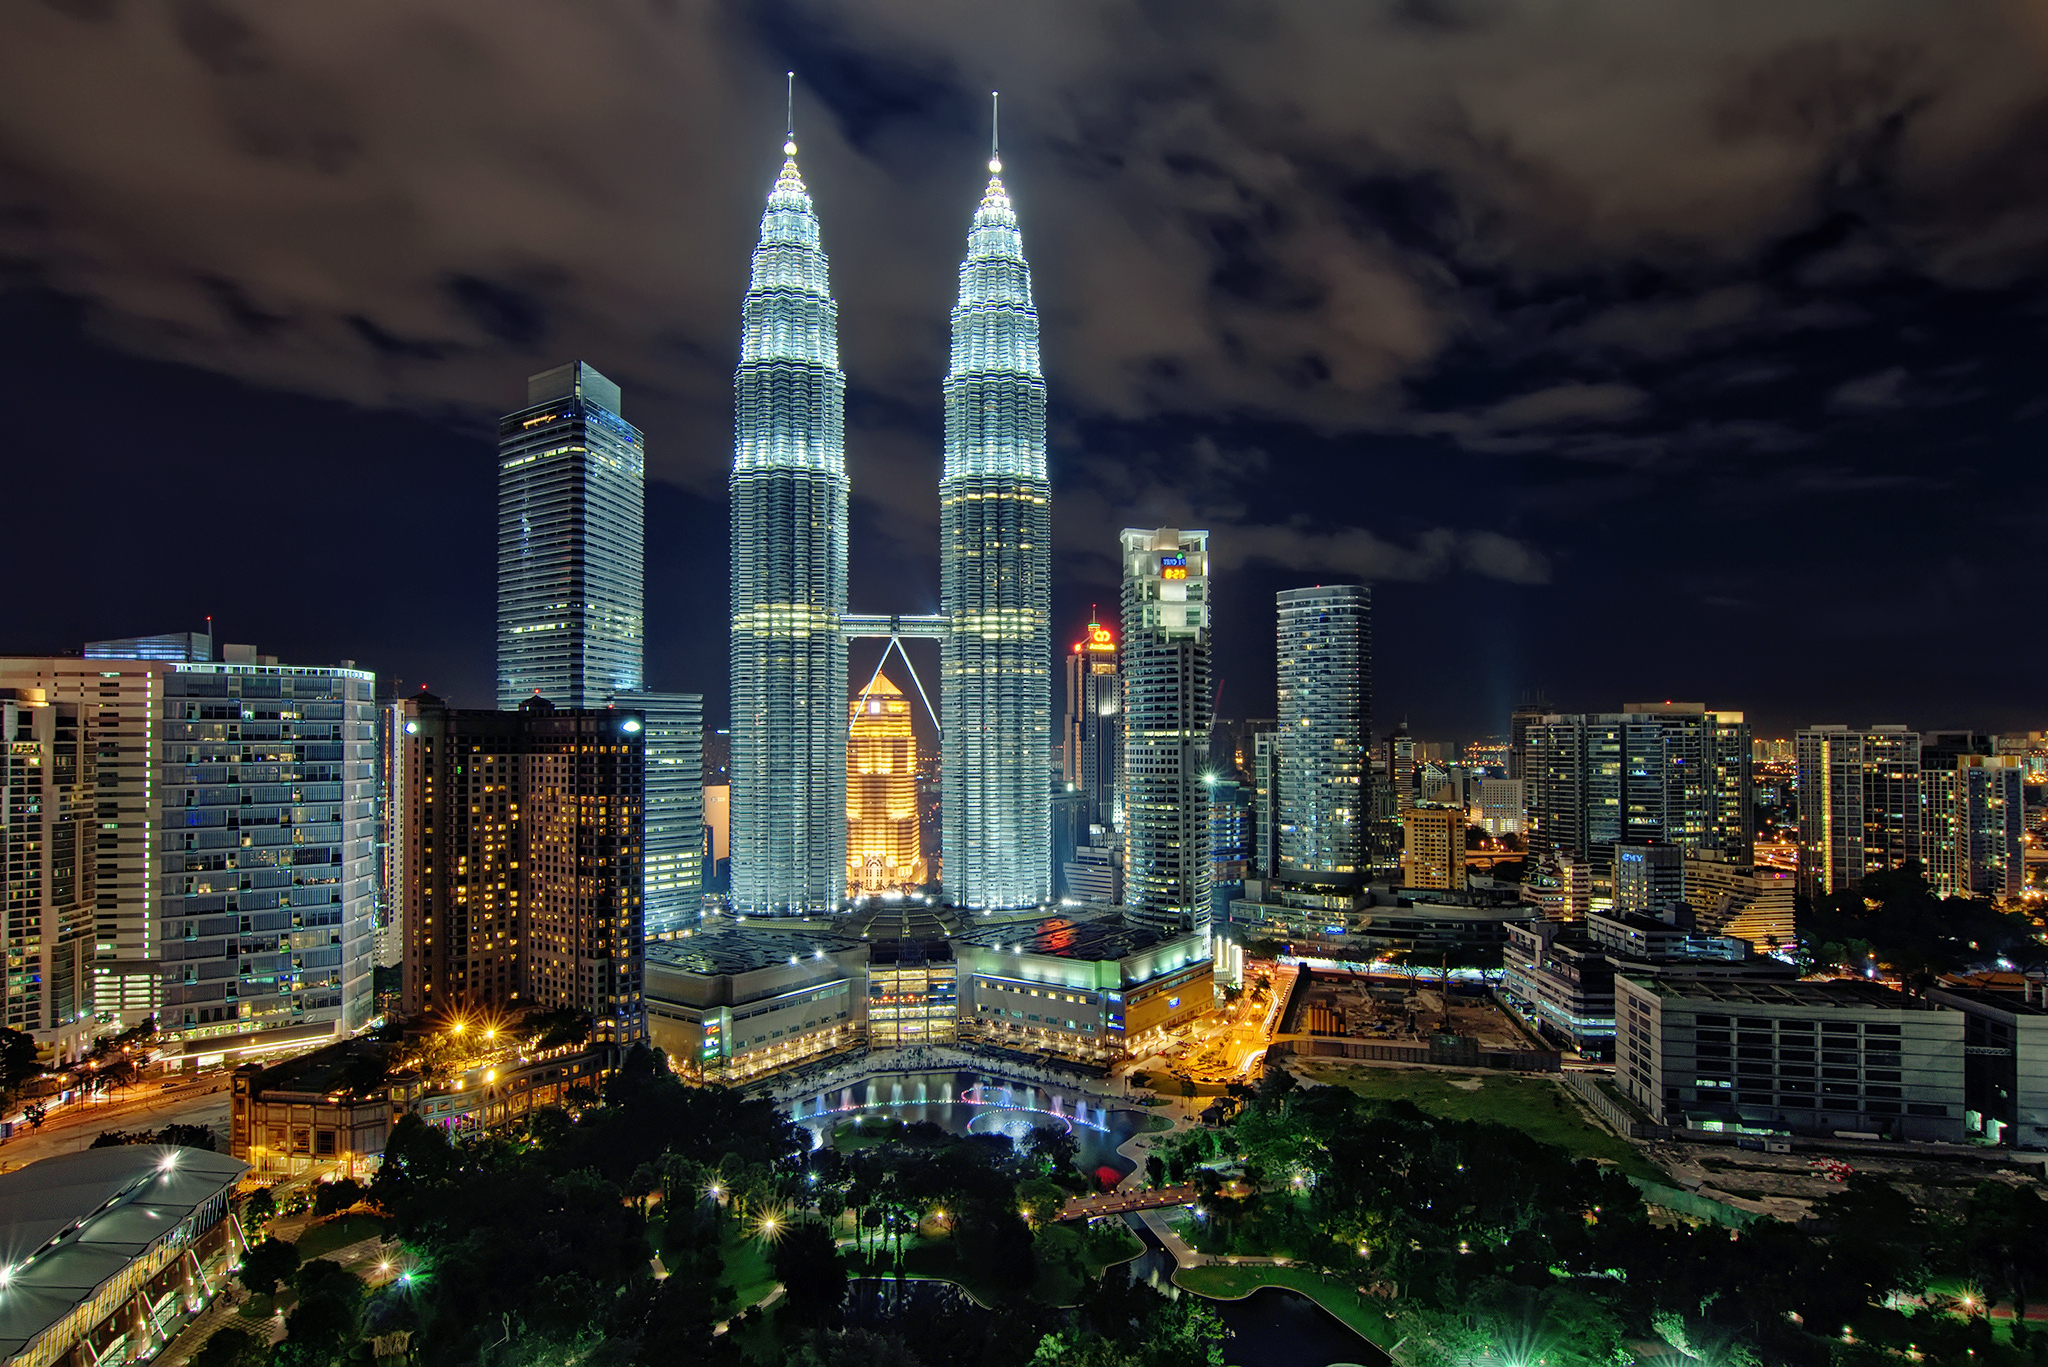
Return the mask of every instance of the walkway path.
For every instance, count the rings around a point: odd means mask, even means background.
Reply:
[[[1057,1217],[1060,1221],[1188,1204],[1199,1197],[1201,1191],[1193,1183],[1155,1189],[1135,1189],[1122,1185],[1115,1191],[1099,1195],[1071,1197]]]

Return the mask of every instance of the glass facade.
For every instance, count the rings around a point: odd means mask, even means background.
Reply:
[[[1205,531],[1166,529],[1122,531],[1122,675],[1124,694],[1125,907],[1131,918],[1162,928],[1207,929],[1212,908],[1206,773],[1211,722],[1210,605]]]
[[[764,213],[743,310],[743,345],[736,376],[736,443],[731,479],[731,905],[738,915],[835,913],[844,895],[846,863],[846,749],[847,647],[841,620],[846,610],[848,485],[844,462],[844,375],[838,364],[836,321],[819,221],[798,170],[793,139]]]
[[[934,957],[923,957],[913,942],[898,942],[889,945],[877,944],[867,972],[867,1012],[870,1048],[885,1049],[955,1041],[958,1021],[958,971],[947,945],[933,945]]]
[[[975,910],[1020,908],[1049,902],[1051,895],[1050,489],[1046,465],[1046,391],[1040,368],[1038,322],[1016,214],[1000,178],[993,173],[972,222],[952,324],[951,363],[944,383],[945,451],[941,482],[941,609],[949,628],[941,649],[943,880],[948,903]]]
[[[642,688],[644,485],[644,446],[640,432],[621,418],[618,386],[579,361],[530,378],[527,406],[500,421],[499,480],[497,706],[508,711],[536,694],[563,708],[598,707],[608,694]]]
[[[1371,593],[1363,586],[1329,586],[1281,591],[1276,598],[1278,720],[1277,877],[1290,881],[1355,884],[1363,882],[1370,860],[1371,640]]]
[[[375,895],[374,837],[376,786],[374,675],[356,670],[225,664],[186,664],[165,676],[162,766],[163,848],[159,881],[163,1027],[189,1039],[318,1026],[340,1034],[362,1028],[372,1015],[372,936]]]
[[[646,936],[650,939],[668,939],[702,920],[704,863],[703,695],[641,692],[613,695],[612,706],[639,711],[644,717],[645,770],[643,910]]]

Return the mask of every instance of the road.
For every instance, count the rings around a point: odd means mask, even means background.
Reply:
[[[53,1111],[39,1131],[18,1127],[13,1137],[0,1145],[0,1171],[7,1171],[42,1158],[85,1150],[103,1130],[157,1130],[168,1124],[210,1124],[223,1148],[226,1141],[231,1098],[228,1071],[218,1069],[178,1083],[174,1089],[164,1091],[161,1079],[150,1079],[87,1102],[76,1102]]]

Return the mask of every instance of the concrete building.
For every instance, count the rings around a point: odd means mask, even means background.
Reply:
[[[1738,937],[1769,953],[1792,944],[1795,937],[1796,876],[1788,870],[1731,858],[1714,851],[1686,851],[1683,872],[1685,901],[1694,908],[1702,928],[1717,934]]]
[[[1966,1017],[1960,1010],[1865,982],[1729,982],[1625,973],[1617,977],[1617,1085],[1634,1102],[1665,1125],[1818,1135],[1845,1134],[1956,1142],[1965,1136]]]
[[[467,1019],[533,1007],[574,1009],[592,1015],[594,1039],[624,1042],[641,1036],[643,721],[639,714],[618,709],[560,710],[538,697],[511,713],[449,709],[436,697],[421,695],[407,700],[405,868],[411,895],[404,997],[407,1015]]]
[[[1462,807],[1416,806],[1405,812],[1404,820],[1403,886],[1421,889],[1460,890],[1466,886],[1465,846],[1466,818]]]
[[[1063,916],[1025,925],[975,927],[953,938],[963,989],[961,1015],[963,1034],[985,1043],[1104,1064],[1159,1042],[1165,1033],[1208,1012],[1214,1004],[1213,967],[1206,933],[1171,933],[1109,917]]]
[[[1471,821],[1493,836],[1522,835],[1526,828],[1526,813],[1524,785],[1521,780],[1481,777],[1471,781]]]
[[[858,940],[819,931],[784,933],[727,925],[648,948],[645,979],[650,1044],[665,1050],[673,1066],[688,1077],[707,1080],[737,1080],[858,1046],[865,1021],[865,968],[868,947]]]
[[[1938,896],[1979,896],[2003,901],[2018,898],[2025,888],[2024,849],[2024,762],[2020,756],[1967,753],[1934,758],[1923,749],[1921,780],[1921,859],[1931,887]]]
[[[1658,842],[1747,856],[1753,842],[1751,743],[1743,713],[1711,710],[1694,703],[1636,703],[1615,714],[1549,714],[1528,722],[1525,755],[1530,848],[1537,852],[1566,853],[1603,871],[1611,864],[1615,845]]]
[[[1124,691],[1125,907],[1130,916],[1166,931],[1205,928],[1211,907],[1207,800],[1204,786],[1212,704],[1210,669],[1211,600],[1206,532],[1162,528],[1122,531],[1122,671]]]
[[[1964,1105],[1968,1131],[1991,1142],[2029,1149],[2048,1149],[2048,985],[2037,979],[2021,979],[2004,991],[1970,983],[1946,984],[1930,989],[1928,1001],[1960,1011],[1965,1018]]]
[[[1232,932],[1241,937],[1262,937],[1291,943],[1296,953],[1340,958],[1399,953],[1418,956],[1415,961],[1426,964],[1448,952],[1457,959],[1504,945],[1507,927],[1536,920],[1537,909],[1506,896],[1398,891],[1378,887],[1333,906],[1313,906],[1304,899],[1286,897],[1271,885],[1261,885],[1255,898],[1249,885],[1246,898],[1230,903]]]
[[[1684,850],[1674,844],[1616,846],[1612,869],[1613,907],[1616,912],[1653,915],[1684,902]]]
[[[97,745],[85,713],[77,703],[51,703],[42,689],[18,689],[0,693],[0,924],[6,939],[7,969],[0,1023],[33,1036],[41,1054],[54,1061],[71,1062],[88,1049],[98,1028],[92,1001],[96,872],[94,854]]]
[[[0,1175],[0,1234],[13,1264],[0,1291],[0,1356],[18,1367],[71,1367],[150,1360],[209,1306],[248,1247],[230,1205],[233,1192],[249,1165],[225,1155],[195,1149],[125,1144],[47,1158]]]
[[[1800,878],[1807,897],[1818,897],[1855,887],[1870,872],[1899,867],[1922,854],[1921,737],[1902,726],[1886,725],[1855,729],[1836,724],[1801,729],[1796,735],[1801,837]]]
[[[1531,856],[1521,891],[1522,899],[1537,908],[1545,919],[1564,922],[1583,921],[1591,909],[1593,874],[1591,866],[1573,858],[1568,852],[1546,855]]]
[[[1091,620],[1082,639],[1074,643],[1065,661],[1066,708],[1062,736],[1062,777],[1085,799],[1083,823],[1115,830],[1121,826],[1122,687],[1118,667],[1118,647],[1111,628]]]

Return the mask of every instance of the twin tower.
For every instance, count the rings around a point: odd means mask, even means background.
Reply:
[[[941,849],[945,902],[967,911],[1031,908],[1051,898],[1050,494],[1046,457],[1046,400],[1029,269],[998,158],[968,234],[945,384],[945,444],[941,481],[941,612],[938,616],[852,615],[847,609],[849,483],[844,460],[844,374],[838,360],[837,317],[817,213],[800,177],[793,134],[765,211],[745,302],[742,353],[736,376],[736,444],[731,480],[731,897],[737,916],[834,914],[846,896],[848,640],[854,636],[937,638],[941,649]]]

